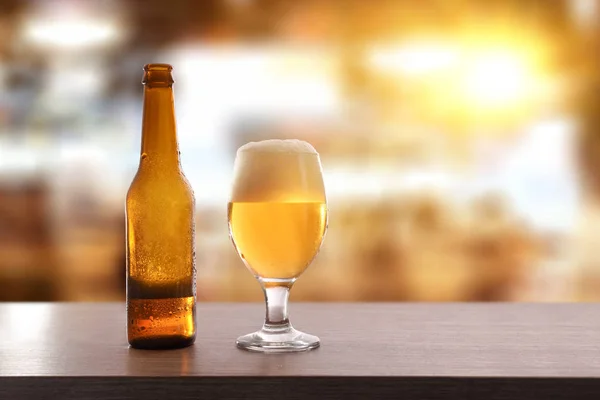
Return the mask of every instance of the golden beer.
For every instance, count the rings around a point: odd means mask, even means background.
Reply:
[[[238,149],[234,167],[234,181],[228,209],[228,218],[230,235],[238,253],[246,266],[255,276],[263,288],[267,309],[263,327],[259,331],[239,337],[236,342],[237,346],[247,350],[265,352],[293,352],[313,349],[321,345],[318,337],[294,329],[289,320],[287,306],[290,290],[295,281],[309,265],[318,253],[327,227],[327,205],[319,155],[309,143],[297,140],[267,140],[246,144]]]
[[[228,204],[228,216],[231,233],[237,250],[245,262],[255,275],[269,279],[288,279],[297,277],[309,266],[319,249],[325,232],[327,221],[327,208],[325,202],[233,202]]]

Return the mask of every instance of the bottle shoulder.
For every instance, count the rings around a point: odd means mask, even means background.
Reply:
[[[157,170],[140,166],[129,187],[126,198],[128,202],[135,197],[152,198],[176,198],[189,201],[195,204],[195,197],[191,185],[181,169],[169,169]]]

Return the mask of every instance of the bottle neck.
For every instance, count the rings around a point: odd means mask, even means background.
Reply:
[[[175,167],[179,169],[180,164],[175,122],[173,90],[171,86],[157,87],[144,86],[144,98],[142,132],[141,159],[142,163],[146,160],[155,162],[163,167]]]

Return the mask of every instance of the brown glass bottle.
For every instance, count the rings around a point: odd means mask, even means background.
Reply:
[[[164,64],[149,64],[144,67],[144,97],[141,154],[139,168],[127,194],[126,203],[127,233],[127,321],[128,341],[132,347],[151,349],[184,347],[193,344],[196,334],[195,305],[195,254],[194,197],[193,192],[180,166],[174,111],[172,66]]]

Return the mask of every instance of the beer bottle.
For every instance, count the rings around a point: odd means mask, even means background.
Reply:
[[[149,64],[144,67],[144,96],[141,153],[139,168],[127,194],[126,203],[127,237],[127,327],[129,344],[133,347],[151,349],[184,347],[193,344],[196,334],[195,307],[195,238],[194,211],[195,199],[191,188],[181,169],[178,148],[174,110],[172,67],[166,64]]]

